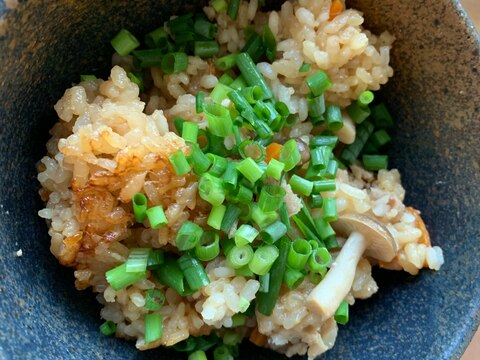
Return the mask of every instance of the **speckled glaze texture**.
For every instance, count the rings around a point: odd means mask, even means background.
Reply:
[[[335,348],[322,359],[456,359],[461,356],[479,322],[480,294],[480,190],[480,73],[479,36],[456,0],[351,0],[348,5],[364,11],[368,27],[376,31],[390,29],[397,37],[393,54],[395,77],[381,93],[397,119],[391,165],[401,169],[408,203],[421,210],[434,242],[444,248],[446,263],[438,273],[425,271],[413,278],[403,274],[377,271],[375,275],[380,285],[380,292],[368,301],[359,301],[352,310],[351,323],[341,327]],[[132,343],[101,336],[97,330],[100,323],[99,308],[91,292],[74,290],[72,271],[58,266],[50,252],[46,225],[35,213],[42,207],[38,198],[35,165],[44,152],[49,129],[56,120],[52,105],[81,73],[107,74],[110,53],[109,38],[124,25],[139,35],[158,25],[170,15],[193,8],[189,1],[93,1],[83,0],[22,2],[16,11],[7,11],[0,0],[0,14],[7,13],[8,25],[7,34],[0,41],[0,359],[103,359],[184,358],[172,352],[160,350],[139,353]],[[241,359],[269,359],[282,357],[269,351],[246,345],[241,350]],[[18,258],[14,253],[21,248],[24,256]]]

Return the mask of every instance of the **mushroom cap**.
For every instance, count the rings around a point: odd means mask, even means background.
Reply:
[[[358,214],[346,214],[339,217],[338,220],[331,224],[335,231],[344,236],[347,237],[354,231],[361,233],[368,242],[367,249],[364,255],[386,262],[391,262],[397,253],[399,248],[398,244],[391,233],[386,226],[370,216]]]

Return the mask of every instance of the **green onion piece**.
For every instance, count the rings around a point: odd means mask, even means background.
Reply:
[[[152,270],[157,280],[162,284],[172,288],[181,295],[185,294],[186,290],[184,282],[184,275],[177,262],[175,257],[171,255],[167,254],[165,257],[164,263],[156,269]]]
[[[285,167],[285,164],[273,158],[272,158],[268,164],[267,166],[266,173],[267,175],[272,177],[277,180],[280,180],[280,178]]]
[[[312,209],[317,208],[321,208],[323,203],[323,199],[321,195],[319,194],[312,194],[309,199],[309,204]]]
[[[338,217],[337,213],[336,200],[335,198],[325,198],[323,202],[323,219],[328,222],[335,221]]]
[[[259,144],[258,143],[251,140],[244,140],[239,146],[239,152],[240,156],[244,159],[248,158],[252,158],[255,162],[259,162],[264,160],[266,156],[266,152],[264,147]]]
[[[199,243],[203,233],[203,229],[198,225],[190,221],[187,221],[183,223],[176,236],[175,243],[176,246],[179,250],[184,251],[192,249]]]
[[[308,260],[312,253],[312,248],[309,241],[302,239],[298,239],[292,242],[288,253],[287,260],[287,264],[291,269],[298,270],[303,270]]]
[[[226,189],[230,191],[236,188],[237,187],[238,179],[238,172],[236,169],[236,162],[228,161],[227,166],[223,175],[223,184]]]
[[[305,277],[305,273],[301,271],[293,269],[292,269],[287,266],[284,276],[284,281],[286,285],[289,289],[293,290],[299,287],[302,283]]]
[[[171,33],[175,35],[175,34],[187,31],[190,31],[193,27],[193,13],[188,13],[183,15],[175,17],[167,22],[167,25],[171,32]]]
[[[367,170],[374,171],[382,169],[386,169],[388,165],[388,156],[386,155],[363,155],[362,159],[364,168]]]
[[[272,99],[273,95],[265,80],[258,70],[255,65],[249,54],[245,53],[240,53],[237,57],[237,65],[242,74],[242,75],[246,82],[249,86],[253,86],[258,85],[262,89],[263,93],[263,99]]]
[[[134,83],[139,87],[140,91],[142,91],[144,90],[143,73],[141,72],[134,72],[136,73],[131,72],[127,72],[127,77]]]
[[[308,113],[311,118],[322,118],[323,120],[323,115],[325,111],[325,101],[324,96],[323,94],[318,96],[313,96],[313,94],[307,94],[307,99]]]
[[[273,245],[265,245],[256,249],[252,259],[248,264],[249,267],[252,272],[258,275],[266,275],[270,270],[273,264],[279,255],[279,251],[277,247]]]
[[[259,196],[258,205],[261,210],[265,212],[269,212],[278,210],[282,204],[284,200],[286,193],[285,189],[278,185],[265,185],[262,189]]]
[[[169,160],[173,167],[177,176],[179,176],[187,174],[191,169],[189,164],[182,150],[178,150],[173,153],[173,154],[169,156]]]
[[[197,18],[199,19],[196,19],[194,24],[194,28],[193,28],[196,34],[200,35],[207,39],[213,40],[214,39],[217,32],[217,28],[216,26],[205,19],[201,18]]]
[[[193,171],[200,176],[206,172],[211,166],[211,162],[207,155],[203,153],[198,144],[190,144],[191,152],[188,158],[193,167]],[[198,136],[197,139],[198,142]]]
[[[199,91],[196,96],[196,113],[201,113],[203,112],[203,108],[205,101],[205,94],[203,91]]]
[[[194,52],[195,56],[197,56],[202,57],[202,58],[215,56],[219,51],[219,46],[217,42],[215,41],[195,41],[194,44]]]
[[[200,197],[214,206],[221,205],[225,199],[225,192],[223,188],[223,184],[221,179],[212,175],[208,173],[206,173],[202,175],[201,174],[199,182],[198,189]]]
[[[228,93],[228,97],[231,99],[234,104],[236,109],[240,112],[249,112],[253,113],[253,109],[249,103],[241,93],[241,90],[233,90]],[[233,85],[234,83],[230,84]]]
[[[118,266],[110,270],[105,273],[107,281],[113,289],[117,291],[133,284],[142,279],[146,276],[146,271],[136,272],[126,272],[126,263],[123,264]]]
[[[208,123],[208,127],[212,134],[216,136],[223,137],[230,135],[233,131],[233,124],[231,119],[229,110],[223,106],[218,104],[204,104],[204,112]]]
[[[259,292],[266,293],[269,291],[270,273],[265,274],[267,275],[261,275],[258,280],[260,284]]]
[[[252,271],[248,268],[248,264],[238,269],[235,269],[235,272],[236,276],[251,277],[255,276],[254,275]]]
[[[179,135],[182,134],[183,128],[183,123],[186,121],[183,118],[179,117],[173,119],[173,122],[176,130]]]
[[[307,63],[304,63],[300,66],[299,71],[301,73],[309,72],[311,68],[311,64]]]
[[[228,6],[227,10],[227,14],[231,19],[235,21],[237,18],[240,5],[240,0],[230,0]]]
[[[209,153],[205,155],[207,155],[212,164],[211,168],[209,170],[209,174],[210,174],[217,177],[221,177],[225,172],[228,164],[228,160],[226,158],[210,153]]]
[[[234,358],[232,354],[230,353],[229,348],[225,345],[221,345],[217,347],[216,347],[213,353],[213,360],[233,360]],[[216,1],[218,0],[214,0],[212,1]],[[225,0],[221,0],[223,1]]]
[[[162,334],[162,315],[155,313],[147,314],[144,316],[145,342],[147,344],[155,341],[161,338]]]
[[[189,254],[183,254],[177,261],[181,270],[184,274],[186,280],[189,286],[192,291],[196,291],[210,283],[208,276],[205,271],[205,270],[200,262]]]
[[[270,62],[274,61],[276,57],[277,45],[275,37],[272,32],[269,26],[265,25],[263,29],[263,43],[265,47],[265,53],[267,58]]]
[[[264,170],[258,166],[256,162],[252,159],[248,158],[243,160],[237,164],[237,170],[246,178],[253,183],[254,183],[262,177],[264,173]]]
[[[167,46],[168,40],[168,34],[163,26],[160,27],[145,35],[144,41],[146,45],[150,48],[163,48]]]
[[[307,78],[306,82],[312,92],[314,96],[319,96],[321,95],[332,86],[332,82],[329,80],[328,76],[325,72],[320,70],[321,71],[319,71],[313,75]]]
[[[226,71],[230,70],[236,63],[236,59],[237,53],[233,53],[228,55],[218,58],[215,62],[216,67],[221,71],[225,72]]]
[[[146,211],[146,215],[147,215],[150,225],[151,229],[157,229],[167,224],[168,224],[168,219],[167,219],[163,210],[162,206],[158,205],[150,208]]]
[[[384,129],[380,129],[372,134],[370,138],[372,142],[377,148],[381,147],[385,145],[391,141],[391,138],[388,133]]]
[[[213,231],[205,231],[202,235],[200,242],[196,245],[195,250],[195,254],[197,258],[201,261],[208,261],[212,260],[218,256],[220,252],[220,237],[218,233]]]
[[[292,217],[297,226],[306,238],[315,240],[320,242],[321,241],[319,237],[314,230],[311,230],[307,225],[298,215],[297,215],[292,216]]]
[[[172,33],[175,39],[175,50],[182,51],[180,52],[185,52],[191,45],[198,36],[192,31],[182,31],[180,32]]]
[[[162,59],[161,69],[164,73],[169,74],[178,73],[186,70],[188,66],[188,57],[186,53],[182,52],[175,52],[173,53],[169,53],[165,55]]]
[[[229,198],[230,201],[237,203],[244,204],[250,204],[253,198],[253,191],[245,186],[244,185],[240,185],[237,190],[237,191],[232,194]]]
[[[196,350],[197,348],[197,337],[190,336],[185,340],[179,342],[172,346],[172,349],[179,352],[185,352],[190,353]]]
[[[262,37],[258,35],[254,30],[247,38],[246,36],[246,41],[244,46],[241,51],[249,55],[254,63],[258,63],[264,54],[265,50],[263,42]]]
[[[291,187],[293,191],[301,195],[308,196],[312,193],[313,187],[313,182],[312,182],[301,177],[297,175],[293,175],[290,179],[290,181],[288,182]]]
[[[337,238],[336,240],[336,236],[330,236],[324,240],[325,246],[328,250],[333,249],[335,249],[339,247],[339,244]]]
[[[283,203],[278,212],[279,212],[280,220],[287,228],[287,232],[291,228],[289,216],[287,205],[284,203]]]
[[[259,206],[255,204],[253,208],[252,214],[251,216],[253,221],[261,228],[263,228],[271,224],[277,220],[278,219],[278,215],[275,211],[269,212],[265,212],[261,210]]]
[[[252,247],[248,244],[241,247],[235,246],[227,253],[227,262],[230,267],[234,269],[238,269],[248,264],[253,259],[254,253]]]
[[[268,144],[273,136],[273,132],[266,122],[263,121],[257,118],[256,119],[254,118],[253,126],[258,136],[262,139],[268,139],[267,143],[262,145],[268,145]],[[248,114],[242,113],[242,116],[249,115],[251,114]]]
[[[217,205],[219,206],[213,206],[208,218],[207,223],[208,225],[217,230],[220,230],[222,221],[226,211],[226,206],[222,205]]]
[[[325,272],[327,267],[332,260],[332,256],[325,247],[320,247],[314,250],[313,250],[308,260],[308,265],[311,271],[317,273],[321,273]]]
[[[321,146],[328,146],[334,149],[338,142],[338,137],[334,135],[318,135],[311,138],[310,145],[309,143],[310,148],[315,148]]]
[[[348,106],[346,110],[349,115],[354,123],[356,124],[360,124],[366,119],[370,116],[371,112],[369,108],[368,107],[364,107],[355,102]]]
[[[329,130],[336,131],[340,130],[343,126],[343,118],[340,107],[339,107],[335,105],[328,105],[326,109],[326,114],[327,126]]]
[[[133,197],[132,202],[135,220],[140,223],[144,221],[147,216],[147,199],[145,195],[141,193],[136,193]]]
[[[323,174],[323,177],[327,179],[335,179],[337,171],[339,166],[339,162],[338,161],[334,159],[330,159],[326,168]]]
[[[318,248],[319,247],[319,243],[317,241],[313,240],[308,240],[308,241],[312,248],[312,251]]]
[[[335,321],[340,324],[344,325],[348,323],[349,319],[349,306],[348,304],[344,299],[336,311],[334,317]]]
[[[220,245],[222,249],[224,254],[226,255],[235,247],[235,243],[234,239],[230,238],[224,238],[220,241]]]
[[[260,120],[262,120],[269,124],[275,121],[280,118],[280,114],[276,111],[275,106],[271,103],[261,101],[257,101],[254,107],[254,112]]]
[[[218,82],[224,85],[229,86],[234,80],[229,74],[225,73],[218,79]]]
[[[132,52],[138,62],[141,68],[160,67],[162,60],[164,56],[164,51],[160,49],[149,49],[145,50],[136,50]]]
[[[295,139],[290,139],[285,143],[280,152],[279,157],[279,161],[285,164],[285,171],[287,172],[293,169],[301,160],[301,155],[298,149],[297,144]]]
[[[204,351],[200,350],[198,350],[194,352],[190,354],[189,353],[188,360],[207,360],[207,357]]]
[[[235,222],[236,221],[237,221],[241,213],[241,209],[238,207],[232,204],[228,204],[221,225],[220,229],[226,233],[228,233],[232,227]]]
[[[353,143],[345,147],[342,152],[340,156],[340,160],[347,164],[352,164],[356,160],[366,143],[368,139],[373,132],[374,126],[370,121],[364,121],[359,127],[358,125],[355,139]]]
[[[281,238],[286,234],[288,229],[287,228],[285,224],[280,221],[276,221],[268,226],[264,229],[262,230],[261,235],[263,242],[270,245],[273,244]]]
[[[225,0],[212,0],[210,4],[212,4],[211,5],[217,13],[219,13],[225,11],[227,8],[227,4]]]
[[[93,81],[97,80],[97,77],[94,75],[80,75],[80,81]]]
[[[202,152],[206,152],[209,151],[210,147],[210,138],[209,134],[206,130],[202,129],[199,129],[197,140],[197,142],[199,145],[199,147]]]
[[[365,107],[369,105],[374,99],[374,95],[370,90],[369,92],[368,90],[361,93],[357,101],[359,104],[360,105]]]
[[[243,326],[246,322],[247,317],[245,315],[236,313],[232,317],[232,327],[234,327]]]
[[[147,263],[147,269],[154,269],[163,264],[164,262],[164,254],[162,250],[160,249],[151,249],[149,253],[149,255]]]
[[[275,276],[270,276],[269,290],[268,293],[258,293],[256,298],[257,306],[257,310],[262,314],[266,316],[270,316],[277,301],[283,280],[286,267],[287,256],[290,246],[290,239],[284,237],[277,242],[279,255],[271,267],[270,273]]]
[[[258,235],[260,233],[255,228],[250,225],[246,224],[242,224],[237,230],[234,235],[235,243],[237,247],[241,247],[252,243]]]
[[[111,44],[115,51],[121,56],[126,56],[129,54],[141,44],[134,35],[125,29],[121,29],[117,34],[111,41]]]
[[[243,76],[241,75],[235,79],[233,83],[229,84],[232,89],[239,90],[242,88],[247,86],[247,84]],[[235,65],[236,63],[236,56],[239,54],[235,54]]]
[[[245,87],[240,90],[243,96],[250,104],[254,104],[259,101],[263,99],[263,92],[261,88],[259,86],[255,85],[256,86]]]
[[[182,129],[182,138],[188,143],[197,143],[198,132],[199,128],[198,124],[197,124],[193,122],[184,122]]]
[[[315,222],[316,228],[321,240],[324,240],[331,236],[335,236],[335,232],[329,223],[322,218],[321,219],[320,217],[315,219]]]
[[[145,305],[144,305],[146,309],[154,311],[160,309],[164,304],[166,300],[165,295],[158,289],[148,289],[146,293],[145,301]]]
[[[151,248],[134,248],[130,250],[128,258],[126,262],[126,273],[146,272],[149,255]]]
[[[326,168],[329,162],[330,158],[332,154],[332,150],[333,149],[328,146],[320,146],[310,151],[311,159],[310,165],[312,166],[314,170],[321,170]]]
[[[116,325],[113,321],[105,321],[99,328],[100,332],[105,336],[111,336],[115,334],[117,326]]]
[[[375,127],[380,128],[391,128],[393,125],[393,119],[384,103],[380,103],[372,108],[372,117],[374,121]]]

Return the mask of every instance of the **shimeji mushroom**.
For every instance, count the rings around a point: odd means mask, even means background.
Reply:
[[[322,315],[324,319],[328,318],[334,315],[337,309],[348,293],[352,286],[357,265],[362,255],[365,255],[382,261],[389,262],[394,258],[398,250],[398,245],[388,229],[383,225],[369,216],[349,214],[340,217],[336,222],[332,223],[332,225],[338,234],[349,236],[334,262],[324,278],[313,290],[310,294],[307,300],[308,306],[310,310],[318,314]]]

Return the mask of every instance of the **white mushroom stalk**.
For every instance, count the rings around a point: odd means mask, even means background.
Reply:
[[[370,217],[362,215],[345,215],[333,224],[336,231],[344,235],[349,233],[349,236],[336,259],[323,280],[314,288],[307,299],[307,303],[310,310],[320,315],[325,319],[334,315],[340,304],[347,295],[352,286],[357,265],[361,258],[364,254],[382,261],[391,261],[396,254],[398,249],[398,245],[386,227]]]

